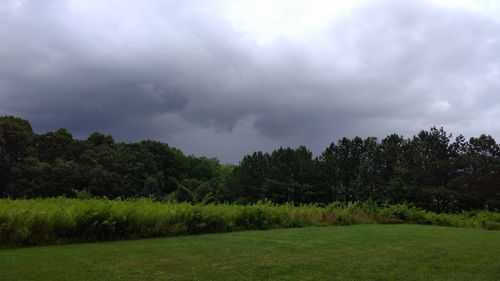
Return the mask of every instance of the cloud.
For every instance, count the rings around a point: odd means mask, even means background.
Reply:
[[[284,11],[280,16],[281,22],[261,37],[251,31],[252,21],[234,22],[238,15],[225,1],[58,1],[8,0],[0,4],[0,113],[20,115],[30,119],[39,132],[66,126],[80,138],[95,130],[113,134],[120,140],[159,139],[199,155],[217,156],[224,161],[236,162],[246,153],[259,149],[267,150],[280,146],[306,144],[317,153],[342,136],[383,136],[395,132],[409,135],[434,125],[443,126],[456,133],[477,134],[485,132],[500,137],[500,130],[494,123],[500,116],[500,56],[500,22],[487,13],[465,7],[448,6],[426,1],[363,1],[330,19],[323,14],[320,23],[311,20],[320,6],[304,9],[308,14],[300,14],[301,9],[294,9],[289,19]],[[298,29],[294,16],[305,25]],[[263,32],[265,25],[260,24],[256,30]]]

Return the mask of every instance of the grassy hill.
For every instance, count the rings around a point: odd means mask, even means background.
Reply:
[[[0,250],[0,280],[484,280],[500,280],[500,232],[496,231],[402,224],[398,225],[363,225],[282,229],[263,231],[253,231],[141,240],[10,249]]]

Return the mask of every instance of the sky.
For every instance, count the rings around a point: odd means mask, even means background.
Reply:
[[[384,137],[395,132],[408,137],[432,126],[444,127],[447,132],[468,137],[489,134],[500,140],[500,0],[380,0],[340,1],[300,0],[140,0],[0,0],[0,115],[13,115],[28,119],[37,133],[66,128],[76,137],[85,138],[94,131],[110,134],[118,141],[160,140],[196,156],[216,157],[223,162],[237,163],[244,155],[258,150],[269,151],[281,147],[305,145],[317,155],[341,137]]]

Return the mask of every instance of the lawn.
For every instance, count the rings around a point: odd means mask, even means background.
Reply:
[[[0,280],[294,280],[500,280],[500,231],[494,231],[418,225],[374,225],[363,225],[301,228],[238,232],[167,238],[22,248],[0,250]]]

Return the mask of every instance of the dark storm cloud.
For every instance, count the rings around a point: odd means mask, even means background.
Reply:
[[[331,24],[321,33],[298,39],[281,36],[267,44],[261,44],[235,27],[225,18],[216,2],[182,1],[117,1],[115,10],[100,2],[76,7],[69,1],[9,1],[0,2],[0,113],[20,115],[30,119],[39,132],[65,126],[81,137],[95,130],[111,133],[123,140],[151,138],[172,142],[188,152],[216,156],[226,161],[237,161],[245,153],[258,149],[270,149],[282,145],[306,144],[318,152],[340,136],[367,135],[383,136],[393,132],[409,134],[436,124],[465,134],[490,133],[499,138],[500,130],[494,123],[500,116],[500,55],[500,24],[496,20],[472,11],[442,7],[423,1],[376,1],[355,10]]]

